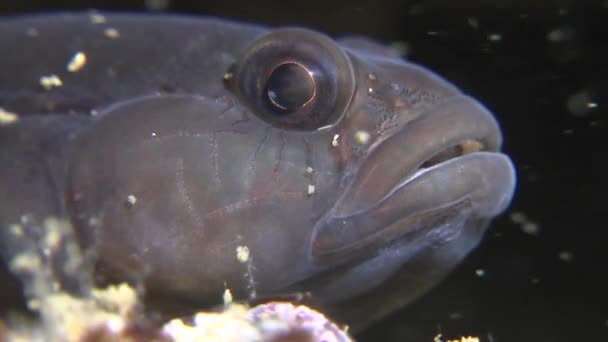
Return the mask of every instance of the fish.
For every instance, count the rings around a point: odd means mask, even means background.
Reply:
[[[491,110],[428,68],[403,58],[396,49],[360,35],[336,39],[303,27],[269,27],[217,18],[182,15],[84,12],[29,15],[0,18],[0,105],[3,119],[0,123],[0,242],[5,263],[25,248],[14,239],[15,228],[53,218],[68,221],[78,246],[84,251],[93,283],[129,281],[145,289],[146,298],[160,311],[174,304],[190,309],[220,304],[227,291],[234,300],[245,301],[306,293],[320,303],[329,315],[357,330],[408,304],[445,278],[481,241],[491,221],[508,207],[517,186],[513,161],[502,151],[501,129]],[[20,235],[44,236],[44,229],[20,231]]]

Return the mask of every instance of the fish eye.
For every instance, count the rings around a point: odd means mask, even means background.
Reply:
[[[261,37],[252,44],[233,68],[234,78],[229,81],[231,87],[244,102],[262,119],[278,127],[300,130],[313,130],[336,123],[343,116],[353,96],[355,85],[354,73],[349,59],[345,52],[329,38],[316,32],[304,29],[289,28],[276,30]]]

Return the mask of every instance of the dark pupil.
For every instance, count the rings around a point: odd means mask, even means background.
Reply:
[[[267,80],[265,90],[267,98],[271,105],[277,109],[281,113],[289,113],[297,110],[311,100],[315,94],[315,82],[307,69],[300,65],[295,63],[287,63],[281,65],[272,71]]]

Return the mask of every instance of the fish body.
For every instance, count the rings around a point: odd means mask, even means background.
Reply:
[[[0,219],[5,260],[19,252],[19,244],[11,243],[10,227],[26,218],[39,223],[51,216],[69,221],[79,244],[91,259],[96,281],[131,281],[143,285],[148,296],[194,307],[218,304],[227,288],[238,301],[307,291],[327,306],[330,313],[346,323],[362,326],[409,302],[438,282],[479,243],[491,219],[507,208],[515,189],[515,172],[509,157],[500,152],[502,138],[498,124],[488,108],[430,70],[401,58],[395,50],[358,36],[336,40],[304,28],[270,28],[220,19],[165,15],[80,13],[3,18],[0,23],[0,101],[3,112],[16,114],[16,120],[0,125]]]

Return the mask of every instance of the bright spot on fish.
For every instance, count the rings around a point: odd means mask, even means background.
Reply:
[[[6,111],[2,108],[0,106],[0,126],[4,125],[8,125],[16,122],[19,118],[18,114],[12,112]]]
[[[332,145],[333,147],[337,147],[339,144],[339,140],[340,136],[339,134],[335,134],[332,140],[331,146]]]
[[[62,80],[56,75],[52,74],[54,75],[45,76],[41,76],[39,80],[39,84],[46,90],[49,90],[55,87],[61,87],[63,84]]]
[[[355,138],[356,142],[362,145],[366,145],[369,143],[371,136],[369,132],[362,130],[358,130],[355,134]]]
[[[222,296],[224,305],[226,306],[232,304],[233,300],[233,297],[231,293],[230,289],[226,288],[224,291]]]
[[[74,55],[68,63],[66,67],[67,71],[72,72],[76,72],[82,69],[86,63],[87,59],[85,54],[82,52],[78,52],[74,54]]]
[[[137,199],[135,195],[132,194],[127,196],[127,204],[131,206],[135,205],[137,201]]]
[[[102,24],[106,22],[106,17],[98,13],[93,13],[90,15],[90,19],[93,24]]]
[[[13,235],[18,236],[23,236],[24,232],[23,230],[23,226],[22,226],[18,224],[13,224],[10,226],[10,230]]]
[[[233,79],[234,77],[234,73],[232,72],[227,72],[225,73],[224,73],[223,77],[224,81],[229,81]]]
[[[369,87],[368,90],[368,94],[372,94],[374,92],[373,88]]]
[[[120,33],[117,29],[113,28],[107,28],[106,30],[105,28],[104,34],[107,38],[114,39],[118,38],[120,37]]]
[[[314,170],[311,166],[307,166],[306,171],[306,172],[310,174],[314,172]]]
[[[310,195],[311,195],[315,193],[315,189],[316,189],[315,185],[311,184],[308,185],[307,194]]]
[[[244,245],[239,245],[241,246],[237,246],[236,251],[237,260],[242,263],[244,263],[248,261],[250,257],[250,251],[248,247]]]
[[[371,73],[368,74],[368,79],[372,81],[378,80],[377,79],[377,78],[375,74]]]

